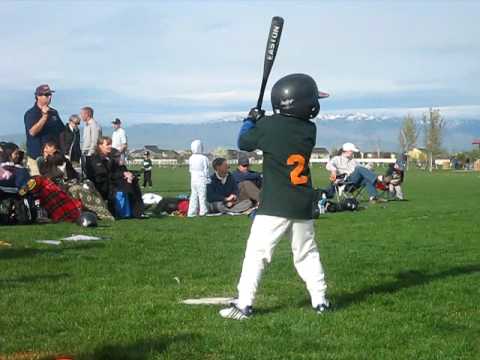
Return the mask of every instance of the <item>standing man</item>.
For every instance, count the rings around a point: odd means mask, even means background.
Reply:
[[[52,140],[58,144],[60,139],[60,135],[64,128],[64,126],[57,111],[50,107],[53,91],[46,83],[37,87],[35,91],[35,105],[25,113],[24,118],[27,142],[27,165],[32,176],[40,174],[36,160],[41,154],[42,148],[45,143]]]
[[[67,124],[64,130],[60,136],[60,148],[62,152],[70,161],[74,166],[78,166],[80,162],[81,155],[80,138],[80,132],[79,127],[81,120],[78,115],[71,115]]]
[[[112,136],[112,147],[118,151],[120,155],[119,161],[120,165],[124,165],[126,161],[126,154],[128,146],[126,132],[121,126],[122,122],[118,117],[112,122],[114,130]]]
[[[302,279],[306,284],[314,311],[320,314],[326,311],[330,306],[326,296],[327,287],[315,238],[313,206],[316,193],[312,187],[311,174],[308,166],[311,154],[316,142],[316,124],[310,120],[316,117],[320,108],[319,99],[329,95],[319,92],[316,83],[310,76],[303,74],[292,74],[282,78],[272,87],[271,98],[274,115],[265,117],[263,111],[255,108],[251,110],[241,129],[238,144],[240,149],[245,151],[262,150],[264,155],[263,170],[263,184],[260,204],[248,238],[242,270],[238,286],[238,299],[231,306],[220,311],[222,317],[237,320],[247,319],[253,314],[252,307],[265,265],[270,262],[274,249],[282,237],[286,235],[290,238],[295,268]]]
[[[94,112],[91,107],[83,107],[80,111],[80,118],[84,121],[85,125],[83,136],[83,141],[82,152],[88,160],[95,153],[98,141],[102,135],[102,131],[99,125],[93,117]]]

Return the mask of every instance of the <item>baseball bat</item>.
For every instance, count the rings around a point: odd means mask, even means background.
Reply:
[[[267,42],[265,54],[263,75],[262,80],[259,96],[257,103],[257,109],[261,109],[265,90],[268,79],[276,56],[278,49],[283,28],[284,20],[283,18],[276,16],[272,18],[272,20]]]

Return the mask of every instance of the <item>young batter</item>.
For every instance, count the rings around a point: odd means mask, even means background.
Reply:
[[[271,96],[274,115],[264,116],[263,111],[253,108],[245,121],[239,135],[239,148],[246,151],[263,150],[263,164],[264,184],[261,195],[260,205],[253,223],[248,241],[241,275],[238,285],[238,299],[227,308],[220,311],[221,317],[241,320],[249,318],[252,314],[252,307],[265,265],[270,262],[273,251],[282,236],[286,234],[290,237],[295,267],[306,285],[311,297],[312,306],[318,313],[322,313],[330,307],[326,295],[326,285],[315,238],[313,214],[314,191],[312,187],[310,170],[308,166],[311,154],[316,142],[316,126],[311,120],[317,116],[320,108],[318,100],[329,95],[319,92],[316,83],[310,76],[303,74],[291,74],[279,80],[272,89]]]

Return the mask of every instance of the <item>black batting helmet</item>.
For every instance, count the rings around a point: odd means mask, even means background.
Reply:
[[[275,113],[279,113],[284,115],[296,117],[302,119],[312,119],[316,117],[320,109],[320,105],[318,99],[328,97],[329,93],[319,92],[316,83],[313,78],[305,74],[290,74],[278,80],[272,88],[271,95],[272,106]]]

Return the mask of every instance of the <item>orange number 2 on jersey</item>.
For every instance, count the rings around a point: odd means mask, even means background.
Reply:
[[[290,176],[291,182],[294,185],[302,185],[307,183],[308,181],[308,176],[302,175],[301,175],[305,169],[305,159],[302,155],[298,154],[291,154],[287,160],[287,165],[295,166],[293,170],[290,172]]]

